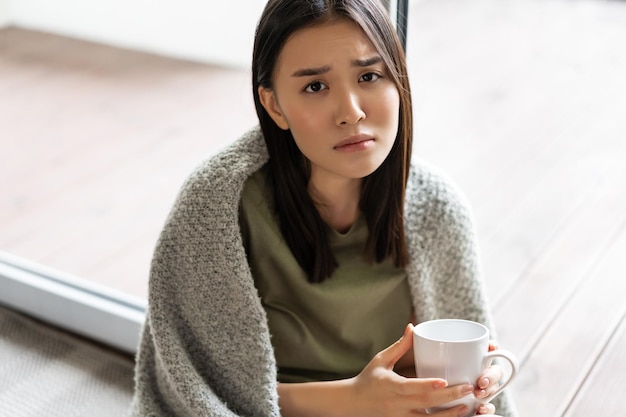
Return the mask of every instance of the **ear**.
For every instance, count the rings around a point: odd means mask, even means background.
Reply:
[[[259,86],[258,89],[259,98],[262,105],[274,121],[280,128],[284,130],[288,130],[289,126],[286,119],[283,114],[281,110],[275,94],[273,90],[269,89]]]

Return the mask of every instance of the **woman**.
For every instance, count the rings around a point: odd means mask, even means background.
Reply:
[[[376,0],[269,0],[258,25],[253,56],[253,90],[260,126],[200,167],[186,182],[161,234],[152,265],[148,315],[138,356],[135,395],[132,408],[133,416],[381,416],[426,415],[422,410],[468,395],[486,396],[496,388],[501,371],[493,366],[473,385],[448,387],[445,380],[413,378],[411,323],[442,317],[456,317],[490,323],[476,263],[471,225],[463,201],[445,179],[424,165],[411,165],[412,108],[404,54],[386,13]],[[499,396],[499,414],[514,415],[505,395]],[[459,406],[436,414],[443,417],[463,415],[466,411]],[[480,414],[494,413],[494,406],[488,403],[479,409]]]

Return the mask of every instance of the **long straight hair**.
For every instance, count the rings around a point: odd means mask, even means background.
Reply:
[[[404,52],[387,12],[378,0],[269,0],[257,27],[254,45],[252,67],[252,88],[257,113],[269,154],[269,173],[274,192],[274,209],[283,237],[299,264],[307,274],[310,282],[319,283],[330,277],[338,265],[331,251],[327,229],[307,190],[310,177],[310,163],[298,148],[290,131],[277,126],[260,102],[258,91],[259,86],[272,90],[274,69],[280,53],[287,39],[297,30],[342,19],[349,19],[360,27],[381,56],[400,96],[398,133],[389,155],[378,169],[363,179],[359,207],[364,214],[369,232],[364,252],[365,259],[370,262],[381,262],[391,256],[396,267],[404,267],[409,263],[404,227],[404,203],[406,186],[410,167],[413,129],[411,97]]]

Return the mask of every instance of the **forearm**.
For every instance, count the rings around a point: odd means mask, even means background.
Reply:
[[[343,380],[303,383],[281,383],[278,385],[279,403],[282,417],[328,417],[357,415],[354,411],[355,404],[351,399],[353,391],[353,379],[344,379]]]

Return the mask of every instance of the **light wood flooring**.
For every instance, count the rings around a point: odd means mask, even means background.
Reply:
[[[523,417],[617,416],[626,413],[626,403],[621,396],[626,382],[626,27],[626,2],[591,0],[419,0],[410,3],[408,54],[416,112],[416,154],[447,171],[465,192],[474,209],[486,280],[497,324],[500,345],[518,354],[523,367],[512,388]],[[173,60],[16,28],[0,29],[0,249],[138,296],[145,296],[150,253],[180,184],[197,163],[224,146],[255,123],[247,72]]]

